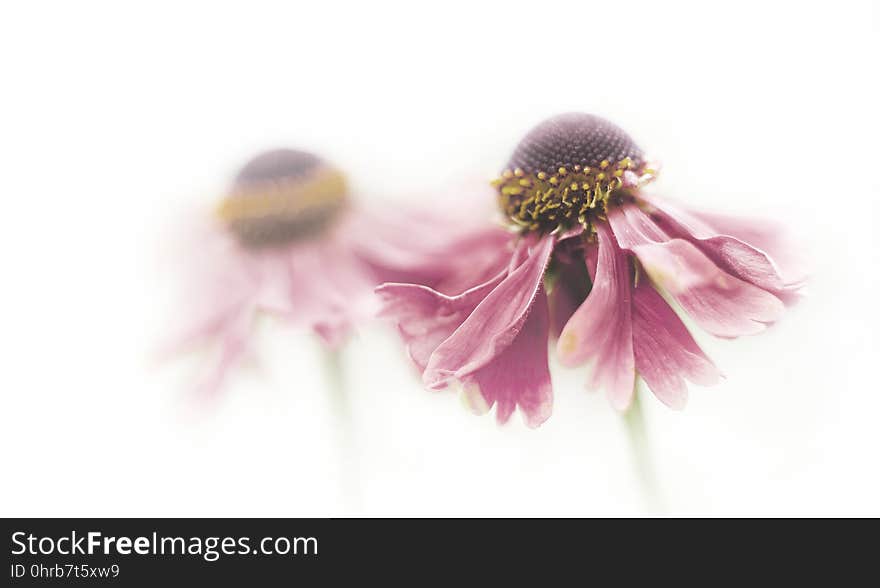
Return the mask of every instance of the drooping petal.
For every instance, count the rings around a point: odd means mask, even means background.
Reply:
[[[720,372],[699,347],[680,319],[673,310],[646,279],[640,279],[633,292],[633,346],[636,369],[653,393],[665,404],[674,409],[683,409],[687,398],[686,378],[694,383],[702,385],[713,385],[719,380]]]
[[[200,209],[182,226],[174,248],[175,260],[181,264],[179,268],[185,288],[182,298],[185,304],[182,312],[174,321],[174,333],[157,349],[157,359],[166,360],[200,348],[210,355],[208,368],[200,374],[192,392],[198,397],[214,396],[222,386],[228,374],[241,360],[248,350],[254,311],[254,303],[260,297],[261,277],[234,241],[228,237],[210,215],[202,215]]]
[[[475,412],[482,413],[496,405],[496,418],[501,425],[506,422],[517,406],[522,413],[527,426],[534,428],[540,425],[550,416],[552,409],[552,389],[548,361],[548,347],[549,315],[547,301],[543,288],[539,289],[526,320],[511,344],[489,363],[463,379],[464,392]]]
[[[157,356],[161,361],[189,351],[197,347],[220,338],[231,322],[233,317],[237,316],[248,303],[247,299],[231,301],[221,306],[217,305],[202,313],[202,317],[192,320],[172,338],[162,343],[157,350]]]
[[[163,345],[158,351],[158,358],[164,360],[202,346],[209,348],[217,356],[211,359],[211,365],[206,372],[202,374],[194,387],[194,391],[197,396],[214,396],[223,385],[229,373],[239,363],[249,350],[254,314],[254,307],[252,301],[243,299],[221,306],[217,305],[204,320],[192,323],[174,339]]]
[[[349,219],[344,229],[352,251],[373,272],[375,283],[416,283],[428,286],[447,294],[458,294],[489,279],[502,269],[498,265],[504,257],[498,253],[507,249],[511,240],[511,234],[501,227],[463,222],[459,215],[443,215],[405,209],[396,211],[395,215],[377,215],[361,209]]]
[[[488,281],[456,296],[448,296],[425,286],[413,284],[384,284],[375,290],[383,304],[378,316],[393,319],[408,349],[409,355],[421,372],[425,371],[432,352],[459,327],[478,305],[506,277],[506,270]]]
[[[613,406],[624,411],[632,401],[635,371],[632,342],[631,289],[631,265],[626,253],[619,248],[609,227],[604,223],[598,223],[596,227],[598,236],[598,257],[592,289],[585,301],[575,312],[563,329],[557,345],[558,353],[562,364],[570,366],[577,365],[591,359],[595,359],[592,383],[593,387],[605,389]]]
[[[493,226],[491,229],[474,233],[450,243],[436,253],[437,257],[447,260],[444,273],[436,272],[433,287],[439,291],[452,295],[463,292],[492,278],[507,267],[504,259],[510,259],[516,253],[510,233]]]
[[[238,365],[248,352],[252,331],[253,310],[250,306],[239,309],[234,315],[229,316],[223,329],[214,335],[219,347],[218,354],[212,367],[202,378],[195,388],[198,395],[209,396],[215,395],[223,385],[230,372]]]
[[[783,303],[773,294],[729,274],[721,269],[691,243],[682,239],[671,239],[638,207],[628,204],[610,210],[608,218],[620,246],[635,253],[654,282],[665,289],[702,328],[720,337],[734,337],[762,332],[768,324],[778,320],[784,311]]]
[[[351,325],[342,293],[333,287],[328,273],[336,271],[333,266],[324,267],[324,257],[318,247],[306,247],[296,251],[287,252],[286,274],[282,276],[274,276],[267,280],[267,284],[275,290],[281,282],[286,290],[286,299],[281,298],[275,307],[276,313],[292,324],[312,328],[328,346],[332,347],[339,344],[350,329]],[[357,306],[356,300],[360,293],[355,289],[352,293],[353,306]],[[264,296],[263,303],[265,308],[269,302]]]
[[[499,355],[514,341],[524,322],[541,285],[544,271],[554,246],[554,237],[546,236],[532,245],[525,260],[508,274],[482,301],[452,335],[440,344],[431,356],[422,378],[428,387],[442,386],[452,379],[461,380],[487,364]],[[521,247],[529,246],[523,240]]]
[[[739,218],[731,216],[698,212],[692,212],[693,216],[702,221],[713,230],[722,235],[728,235],[753,246],[768,254],[778,269],[786,290],[792,290],[802,285],[807,277],[806,261],[798,255],[798,249],[791,244],[787,229],[778,224],[767,220]]]
[[[746,242],[734,236],[721,234],[688,211],[660,198],[651,196],[643,198],[656,209],[654,216],[660,227],[672,238],[683,238],[692,242],[720,268],[739,278],[771,292],[783,290],[786,286],[780,271],[770,256],[755,245]]]

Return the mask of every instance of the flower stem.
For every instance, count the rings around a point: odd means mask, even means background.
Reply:
[[[639,380],[637,379],[634,389],[633,401],[630,407],[623,416],[633,456],[633,461],[641,487],[646,509],[649,513],[656,514],[662,513],[664,509],[651,457],[646,424],[640,400],[640,391]]]
[[[360,510],[362,498],[360,484],[359,463],[354,435],[351,403],[346,384],[342,348],[330,349],[324,348],[325,373],[334,421],[332,427],[335,431],[339,466],[339,477],[342,494],[351,514]]]

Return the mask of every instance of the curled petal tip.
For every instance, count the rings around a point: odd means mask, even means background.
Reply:
[[[545,403],[547,404],[528,412],[523,412],[524,423],[531,429],[536,429],[543,425],[548,420],[552,413],[552,403]]]
[[[577,353],[580,345],[577,334],[572,330],[563,329],[563,332],[561,333],[556,345],[558,358],[561,364],[566,367],[574,367],[580,363],[579,358]]]
[[[608,392],[608,398],[610,403],[614,409],[622,413],[624,413],[628,411],[632,405],[632,393],[624,396],[617,394],[612,391]]]
[[[486,401],[478,385],[472,382],[463,385],[461,388],[460,399],[463,405],[471,412],[476,415],[481,416],[487,414],[491,407]]]

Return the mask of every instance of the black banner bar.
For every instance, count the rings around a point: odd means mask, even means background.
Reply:
[[[815,567],[820,560],[810,558],[811,551],[826,562],[834,535],[811,534],[812,525],[825,526],[819,521],[616,520],[474,519],[2,519],[6,564],[2,572],[9,586],[117,585],[122,586],[219,582],[223,585],[271,585],[313,580],[325,585],[346,581],[402,577],[414,569],[421,576],[409,578],[416,585],[441,578],[468,583],[479,577],[497,581],[504,577],[547,579],[565,577],[590,582],[614,573],[624,580],[633,569],[651,569],[659,577],[679,577],[696,566],[714,565],[714,577],[749,576],[749,570],[762,570],[760,578],[766,581],[775,570]],[[869,560],[871,542],[846,550],[849,565]]]

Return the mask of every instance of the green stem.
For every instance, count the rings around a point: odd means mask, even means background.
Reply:
[[[645,419],[640,400],[640,387],[637,380],[634,389],[633,401],[630,407],[623,416],[633,455],[633,460],[642,490],[643,497],[648,511],[654,514],[659,514],[664,510],[661,495],[659,489],[651,456],[650,447]]]
[[[340,482],[343,496],[351,511],[355,512],[360,510],[362,498],[361,494],[359,470],[359,462],[354,435],[353,421],[350,398],[346,386],[342,347],[332,350],[325,349],[325,373],[334,420],[333,427],[335,429],[339,467]]]

